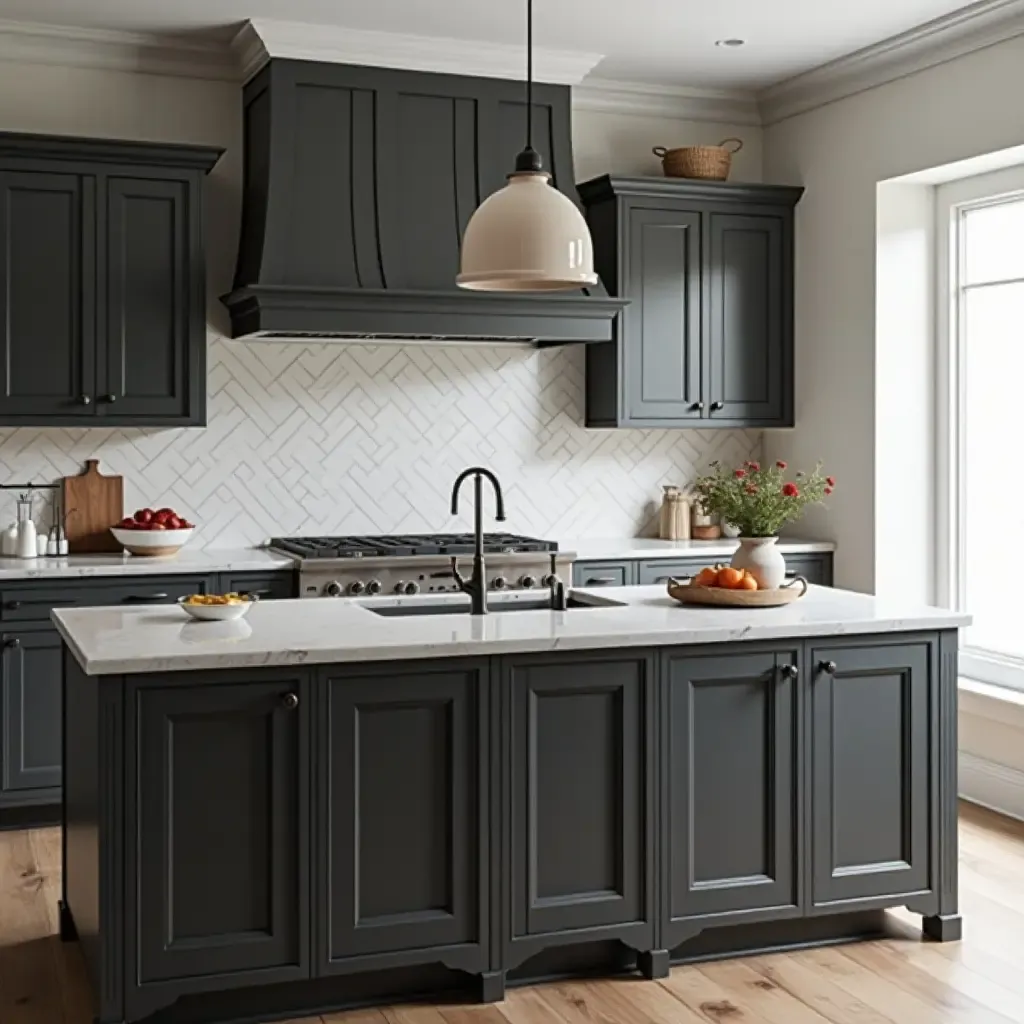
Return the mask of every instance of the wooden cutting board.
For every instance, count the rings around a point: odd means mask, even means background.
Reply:
[[[62,497],[70,554],[120,552],[122,548],[109,531],[110,527],[117,524],[124,516],[123,481],[122,476],[107,476],[100,473],[97,459],[88,459],[84,473],[77,476],[63,478]]]

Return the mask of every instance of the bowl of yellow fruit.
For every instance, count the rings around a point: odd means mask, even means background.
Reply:
[[[178,605],[192,618],[202,621],[229,621],[239,619],[246,615],[250,607],[258,599],[254,596],[232,592],[223,595],[205,594],[193,594],[178,598]]]

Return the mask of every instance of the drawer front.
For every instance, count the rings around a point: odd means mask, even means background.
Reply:
[[[632,585],[635,581],[635,563],[630,561],[605,562],[587,561],[574,563],[573,570],[573,585],[583,587],[614,586],[623,586]]]
[[[105,577],[95,581],[67,583],[63,585],[24,586],[5,588],[0,595],[0,620],[5,622],[24,621],[46,621],[52,608],[124,605],[139,605],[172,603],[179,597],[194,593],[206,593],[212,590],[211,582],[216,577],[187,575],[159,577],[145,577],[114,580]]]
[[[242,572],[222,573],[219,578],[219,592],[224,593],[233,592],[253,594],[262,600],[289,599],[298,596],[297,573],[291,569],[278,572],[264,573]]]
[[[715,558],[708,557],[684,559],[669,559],[665,558],[639,562],[638,584],[647,585],[663,583],[672,578],[687,578],[693,576],[706,566],[729,562],[726,556]]]
[[[818,555],[786,555],[786,572],[787,578],[802,576],[811,584],[826,586],[833,586],[832,563],[832,554],[822,554]]]

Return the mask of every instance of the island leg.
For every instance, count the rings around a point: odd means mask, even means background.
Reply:
[[[668,950],[660,949],[640,953],[638,957],[638,968],[645,979],[652,980],[668,977],[670,970],[670,956]]]
[[[506,970],[482,972],[478,977],[479,983],[480,1002],[485,1003],[501,1002],[505,997],[506,979]]]

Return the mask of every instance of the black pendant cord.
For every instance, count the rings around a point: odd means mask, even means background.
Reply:
[[[515,172],[540,172],[543,168],[540,156],[534,149],[532,145],[533,111],[533,0],[527,0],[527,55],[526,122],[526,144],[524,148],[517,156],[515,164]]]

